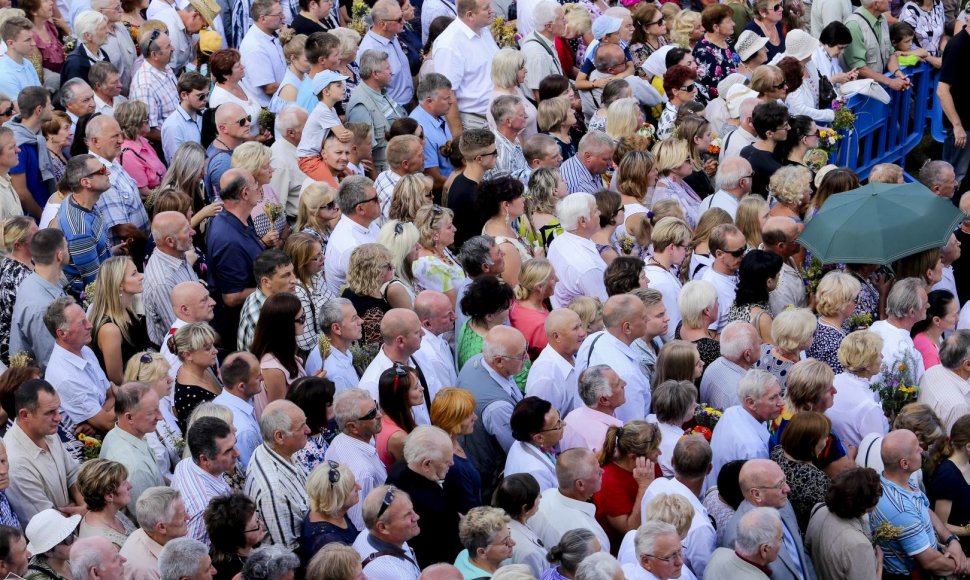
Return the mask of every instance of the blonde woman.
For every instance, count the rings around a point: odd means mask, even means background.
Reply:
[[[173,409],[173,390],[174,380],[170,373],[170,366],[162,354],[145,351],[132,356],[127,362],[124,378],[125,382],[139,381],[149,385],[159,397],[159,408],[161,417],[157,422],[154,431],[146,434],[146,439],[154,455],[159,471],[166,483],[171,481],[174,468],[180,459],[184,446],[181,431]]]
[[[810,170],[802,166],[791,165],[782,167],[771,176],[769,183],[769,192],[776,202],[769,212],[770,217],[779,216],[788,217],[797,223],[799,234],[804,228],[802,221],[812,195],[812,175]]]
[[[681,319],[677,307],[677,301],[683,284],[677,275],[686,258],[692,233],[686,223],[676,218],[668,217],[659,220],[653,228],[651,234],[653,254],[647,262],[644,273],[650,281],[650,287],[661,292],[669,321],[667,332],[661,338],[666,341],[672,338]]]
[[[785,80],[782,71],[777,66],[766,64],[755,69],[748,86],[752,90],[758,93],[758,98],[761,103],[780,101],[784,101],[787,95]]]
[[[576,115],[567,96],[542,100],[539,104],[537,116],[539,131],[553,137],[559,147],[563,162],[576,154],[576,146],[571,137],[571,130],[577,123]]]
[[[305,47],[307,36],[303,34],[295,34],[292,29],[287,29],[280,36],[279,40],[283,45],[284,58],[288,66],[283,78],[269,105],[269,111],[275,114],[280,112],[288,104],[295,103],[301,85],[310,69],[310,64],[305,53]]]
[[[567,308],[575,312],[580,318],[587,336],[596,332],[604,330],[603,313],[603,303],[597,298],[585,296],[580,296],[573,299],[569,304]]]
[[[647,218],[649,211],[648,207],[658,176],[654,155],[648,151],[633,150],[626,153],[619,162],[616,173],[616,189],[621,196],[625,218],[624,224],[618,228],[618,237],[628,235],[637,240],[643,239],[641,233],[644,220],[650,221]]]
[[[188,419],[194,409],[201,403],[213,400],[222,390],[222,386],[213,369],[216,362],[217,351],[214,345],[219,336],[206,322],[186,324],[168,338],[168,348],[183,363],[176,374],[173,398],[175,414],[183,432],[187,432]]]
[[[702,24],[700,13],[690,10],[683,10],[674,17],[672,30],[670,36],[672,43],[687,50],[692,51],[705,32]]]
[[[433,203],[432,187],[434,182],[432,178],[422,173],[415,173],[402,176],[394,187],[389,212],[389,219],[407,222],[413,222],[420,208]]]
[[[517,284],[514,288],[515,299],[510,307],[509,318],[511,326],[522,332],[527,341],[529,357],[534,361],[539,354],[548,344],[544,324],[549,312],[546,303],[553,293],[558,279],[551,263],[543,258],[533,258],[523,263]]]
[[[447,294],[454,305],[457,301],[457,288],[466,278],[464,271],[447,247],[454,243],[456,229],[453,223],[454,211],[437,205],[423,206],[418,212],[414,222],[420,234],[419,242],[422,247],[417,258],[412,265],[415,282],[419,290],[435,290]]]
[[[413,223],[392,219],[383,226],[378,237],[378,242],[390,251],[395,274],[384,293],[391,307],[413,309],[416,296],[415,285],[412,270],[412,264],[417,257],[421,247],[418,241],[420,236],[417,228]]]
[[[832,422],[832,429],[847,445],[858,447],[865,436],[871,433],[885,435],[889,430],[889,425],[880,403],[874,400],[870,384],[871,378],[880,372],[883,357],[882,352],[883,340],[879,335],[867,330],[859,330],[849,334],[842,340],[837,353],[838,358],[843,371],[834,377],[833,384],[836,389],[833,406],[825,412]]]
[[[248,142],[239,146],[233,151],[231,159],[231,167],[243,169],[252,174],[257,185],[263,193],[263,202],[252,210],[251,215],[257,235],[266,242],[267,237],[272,230],[278,233],[278,240],[269,244],[281,249],[289,232],[289,227],[283,210],[284,206],[270,184],[274,170],[271,164],[272,154],[270,148],[258,142]],[[275,220],[271,221],[269,217],[274,210],[277,214]]]
[[[660,142],[654,149],[657,170],[660,177],[654,190],[653,203],[667,199],[677,200],[683,210],[686,222],[692,228],[696,227],[699,217],[699,208],[701,199],[684,179],[692,174],[694,169],[688,143],[684,139],[672,138]]]
[[[342,104],[346,105],[349,101],[352,90],[359,85],[361,80],[356,57],[362,36],[355,30],[345,27],[337,27],[328,32],[340,40],[339,48],[339,62],[334,70],[347,78],[345,85],[346,96]]]
[[[223,210],[223,203],[219,201],[206,205],[206,198],[199,175],[204,175],[206,164],[206,155],[205,150],[199,143],[191,142],[184,142],[176,150],[169,163],[168,170],[156,190],[152,195],[156,196],[168,188],[173,188],[190,198],[193,212],[189,219],[192,226],[197,232],[205,230],[207,220]],[[152,202],[150,197],[145,206]]]
[[[755,366],[774,375],[778,381],[784,394],[786,388],[786,383],[793,365],[801,361],[804,351],[811,346],[817,325],[817,321],[813,313],[807,308],[784,310],[773,319],[771,327],[771,343],[762,347],[762,354]]]
[[[748,194],[741,199],[734,222],[744,235],[749,248],[757,248],[762,244],[761,232],[769,216],[770,209],[764,198],[756,194]]]
[[[130,503],[132,485],[128,478],[128,471],[122,463],[104,459],[93,459],[82,464],[77,473],[76,485],[87,506],[88,510],[81,519],[78,530],[78,538],[100,536],[106,538],[120,548],[128,537],[136,528],[135,524],[121,512]]]
[[[806,356],[812,357],[828,364],[836,375],[844,371],[838,355],[839,348],[846,335],[843,324],[854,313],[861,287],[860,283],[851,275],[838,271],[833,271],[826,274],[817,287],[815,308],[818,315],[818,324],[811,345],[806,352]]]
[[[455,387],[445,387],[436,394],[430,408],[430,418],[432,424],[442,429],[450,435],[452,442],[454,463],[445,477],[443,487],[447,501],[457,512],[464,514],[471,508],[481,505],[481,479],[478,471],[467,455],[460,442],[461,438],[468,436],[473,432],[477,417],[475,413],[476,401],[473,395],[467,390]]]
[[[359,532],[347,514],[348,510],[360,501],[359,493],[362,488],[357,482],[353,472],[346,464],[341,464],[334,461],[323,461],[311,472],[306,481],[306,490],[310,509],[303,521],[301,532],[301,543],[304,560],[310,560],[323,546],[333,543],[352,546]]]
[[[325,304],[334,297],[325,282],[323,275],[324,258],[323,247],[317,237],[307,233],[297,233],[289,237],[284,246],[284,252],[292,259],[294,276],[296,280],[294,293],[301,302],[306,321],[303,333],[297,336],[297,346],[302,357],[317,346],[317,338],[323,330],[318,319]]]
[[[607,110],[606,131],[612,138],[617,139],[632,136],[642,127],[645,120],[638,101],[634,98],[621,98],[609,105]]]
[[[525,198],[525,220],[519,220],[519,234],[533,247],[541,247],[547,251],[554,237],[563,231],[555,212],[556,203],[568,194],[567,186],[557,168],[540,168],[533,171],[530,177],[527,189],[528,193]]]
[[[324,545],[307,565],[307,577],[317,580],[358,580],[363,577],[363,572],[361,558],[357,551],[349,545],[334,543]]]
[[[0,359],[6,363],[9,358],[9,344],[13,311],[18,289],[23,281],[34,271],[30,248],[30,243],[39,228],[30,216],[19,216],[9,218],[0,223],[0,248],[4,256],[0,260]]]
[[[105,371],[107,379],[118,386],[123,383],[124,363],[136,353],[142,351],[150,344],[145,319],[136,313],[133,307],[135,296],[142,293],[144,275],[138,272],[133,261],[128,256],[115,256],[102,263],[99,269],[94,293],[88,317],[92,324],[92,338],[91,347]]]
[[[454,564],[465,578],[489,577],[497,571],[503,561],[511,557],[515,544],[509,524],[511,519],[502,509],[491,507],[477,507],[470,510],[459,524],[459,538],[465,549],[458,555]]]
[[[570,62],[563,62],[564,71],[569,78],[575,78],[580,72],[580,66],[587,47],[593,42],[594,38],[592,34],[592,22],[594,15],[598,16],[608,8],[604,0],[592,0],[582,4],[574,2],[563,5],[566,21],[566,28],[562,38],[569,40],[575,40],[579,47],[575,55],[575,59]],[[571,57],[573,51],[566,51]]]
[[[526,76],[525,57],[518,50],[511,48],[504,48],[494,55],[491,67],[491,79],[494,87],[490,98],[486,115],[489,127],[495,132],[495,121],[491,113],[491,106],[495,99],[503,95],[510,95],[520,97],[527,117],[526,123],[519,135],[519,139],[523,142],[531,136],[537,133],[537,110],[521,88]]]
[[[305,188],[301,194],[297,218],[295,226],[296,231],[313,235],[320,241],[325,252],[327,243],[339,216],[340,212],[337,202],[337,191],[323,182],[314,182]]]
[[[380,322],[384,315],[391,307],[384,294],[385,289],[394,277],[394,267],[390,251],[382,245],[375,243],[361,245],[354,250],[350,259],[346,284],[341,296],[351,301],[362,322],[362,336],[361,343],[369,348],[378,348],[382,342],[380,330]]]

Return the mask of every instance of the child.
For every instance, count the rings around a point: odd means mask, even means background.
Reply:
[[[934,67],[939,68],[942,60],[932,57],[927,50],[918,47],[914,47],[915,30],[909,23],[898,21],[890,26],[890,40],[895,51],[894,55],[900,67],[911,67],[916,66],[922,62],[929,62]],[[932,61],[937,60],[935,65]]]
[[[372,153],[373,131],[371,127],[364,123],[347,123],[346,127],[353,135],[350,159],[347,169],[348,174],[359,175],[364,175],[372,179],[376,179],[378,174],[373,164]]]
[[[330,176],[320,156],[321,148],[323,140],[329,132],[333,132],[341,142],[346,143],[352,140],[353,134],[342,125],[334,106],[343,99],[345,92],[344,82],[348,77],[329,70],[322,70],[313,79],[313,93],[318,96],[319,100],[307,120],[297,151],[299,168],[308,176],[320,181]]]

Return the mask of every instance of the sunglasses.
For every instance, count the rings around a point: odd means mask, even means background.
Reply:
[[[783,9],[783,5],[781,4],[777,4],[772,7],[772,11],[780,11]]]
[[[332,460],[326,460],[329,466],[328,477],[330,483],[335,484],[339,482],[341,477],[338,469],[340,464]]]
[[[444,211],[442,207],[436,204],[431,207],[432,217],[431,221],[429,225],[431,230],[435,229],[437,219],[442,215]]]
[[[307,319],[307,317],[305,313],[298,317],[293,320],[297,324],[305,324]]]
[[[775,90],[781,90],[785,88],[787,83],[783,82],[776,85],[772,85]]]
[[[374,409],[362,416],[357,419],[357,421],[369,421],[375,419],[380,411],[380,406],[378,402],[374,401],[375,405]]]
[[[392,504],[395,498],[395,492],[396,488],[392,486],[389,486],[382,501],[382,505],[377,514],[378,521],[382,516]]]
[[[490,152],[481,154],[480,157],[484,157],[497,156],[497,149]]]
[[[139,361],[138,371],[135,375],[140,379],[142,375],[142,369],[143,365],[151,363],[153,359],[150,352],[146,352],[140,356]]]
[[[374,202],[378,201],[378,197],[376,194],[374,197],[368,198],[361,201],[355,204],[354,207],[372,202]]]
[[[15,110],[14,106],[12,104],[9,108],[2,112],[0,112],[0,116],[5,116],[3,117],[11,116],[14,114]]]
[[[680,88],[681,91],[687,92],[691,92],[695,90],[696,89],[696,85],[697,84],[693,83],[691,84]]]
[[[659,25],[663,23],[664,23],[664,18],[661,18],[652,22],[648,23],[648,26],[652,26]]]
[[[251,123],[251,116],[247,115],[246,117],[242,118],[237,121],[239,127],[243,127],[246,125]]]
[[[321,206],[321,209],[334,210],[337,208],[337,204],[336,200],[335,200]]]
[[[106,166],[102,164],[100,168],[91,173],[88,174],[84,177],[90,177],[95,175],[99,175],[104,176],[110,175],[110,172]]]
[[[392,368],[395,374],[393,386],[393,392],[397,394],[400,379],[407,376],[407,371],[403,364],[399,363],[394,363],[394,365]]]
[[[747,246],[743,246],[735,251],[720,250],[724,253],[732,256],[736,258],[742,257],[747,250]]]

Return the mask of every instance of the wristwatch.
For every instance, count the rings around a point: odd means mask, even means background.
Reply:
[[[960,542],[960,538],[956,535],[955,534],[951,534],[951,535],[947,537],[944,543],[944,544],[948,546],[951,542],[955,540],[955,541]]]

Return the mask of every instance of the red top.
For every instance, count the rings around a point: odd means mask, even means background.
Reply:
[[[545,321],[549,314],[548,310],[537,311],[521,306],[517,301],[513,300],[509,314],[510,323],[512,327],[520,331],[527,340],[529,357],[533,363],[548,343],[544,327]]]
[[[568,44],[568,41],[561,37],[555,37],[555,47],[563,70],[567,78],[571,78],[571,72],[575,65],[572,51]]]
[[[616,531],[610,524],[606,517],[627,516],[635,509],[639,510],[640,506],[634,505],[638,492],[638,485],[631,472],[624,469],[612,462],[603,467],[603,472],[601,489],[592,498],[596,508],[595,518],[608,535],[611,543],[611,552],[616,556],[625,532]],[[655,477],[663,477],[659,464],[655,464]]]

